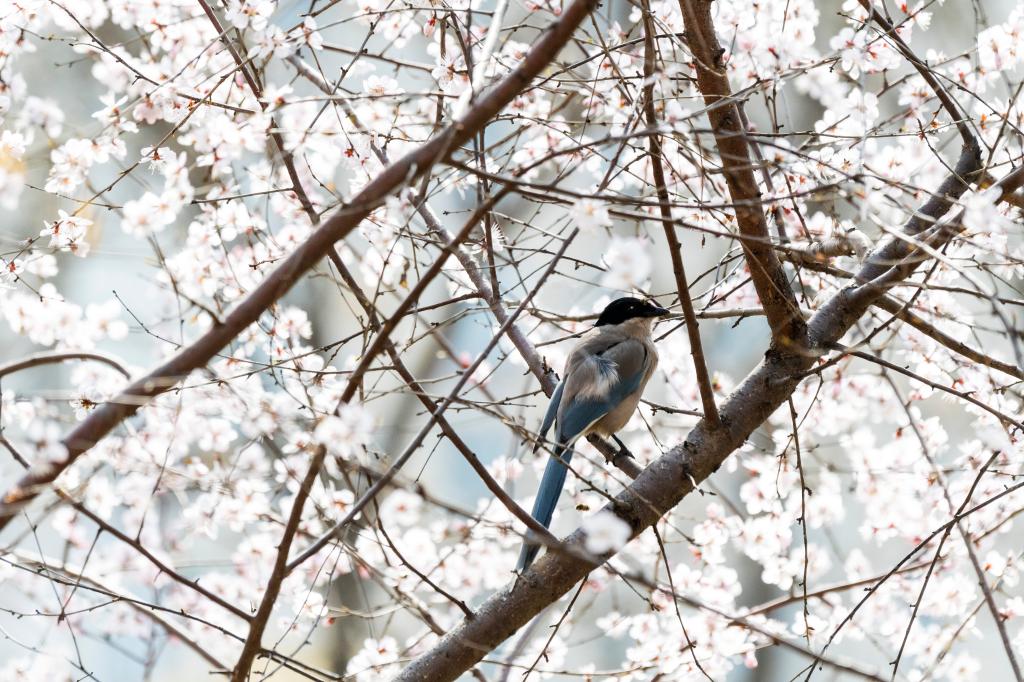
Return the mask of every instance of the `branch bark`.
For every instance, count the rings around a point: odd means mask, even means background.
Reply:
[[[773,248],[752,161],[741,116],[732,92],[722,57],[725,51],[718,42],[712,18],[710,0],[679,0],[688,42],[694,61],[698,88],[703,96],[736,216],[739,232],[744,238],[740,242],[751,273],[752,281],[763,306],[772,332],[773,346],[780,348],[806,346],[806,326],[785,272]]]
[[[720,408],[721,427],[713,430],[703,418],[682,442],[651,464],[605,508],[630,524],[633,538],[654,524],[717,469],[738,446],[794,393],[802,378],[825,348],[836,342],[894,284],[913,273],[922,261],[918,259],[902,262],[911,248],[906,241],[892,236],[878,245],[857,274],[856,281],[836,294],[807,322],[808,348],[776,344]],[[475,619],[463,621],[432,648],[410,664],[397,679],[405,682],[454,680],[549,605],[555,602],[600,564],[571,550],[581,547],[585,536],[579,528],[565,540],[566,552],[547,553],[513,583],[493,595],[477,609]],[[919,232],[922,224],[936,224],[968,187],[964,178],[977,178],[982,164],[977,150],[965,148],[954,172],[903,228],[904,235]],[[1024,184],[1024,168],[1018,168],[998,182],[1004,198]],[[883,287],[874,281],[881,263],[900,263],[895,275]],[[934,232],[945,242],[959,233],[959,216],[955,216]]]
[[[67,452],[63,458],[41,464],[26,474],[4,494],[0,503],[0,531],[26,505],[32,501],[81,455],[152,399],[176,386],[191,372],[202,367],[282,296],[362,220],[391,194],[425,175],[437,163],[467,142],[524,89],[556,56],[582,21],[597,6],[597,0],[575,0],[533,45],[519,66],[481,97],[462,118],[452,123],[420,147],[387,167],[348,203],[342,206],[235,307],[219,324],[146,375],[132,383],[111,401],[98,408],[69,433],[64,442]]]
[[[651,158],[652,172],[659,203],[659,209],[672,262],[679,300],[686,324],[695,373],[702,402],[703,414],[712,428],[717,427],[720,420],[704,355],[698,322],[690,295],[679,241],[675,231],[663,165],[662,138],[656,132],[649,137],[649,153]],[[656,49],[654,23],[648,0],[643,0],[644,50],[644,108],[648,126],[656,131],[658,122],[654,98],[654,78],[656,71]]]

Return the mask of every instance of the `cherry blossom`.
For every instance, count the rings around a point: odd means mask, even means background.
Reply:
[[[613,514],[603,511],[587,518],[581,526],[586,535],[585,549],[589,552],[595,554],[603,554],[610,551],[616,551],[622,548],[628,540],[631,533],[628,524]]]
[[[607,271],[602,281],[605,286],[613,290],[626,291],[643,288],[652,270],[652,264],[648,251],[650,247],[649,243],[644,239],[613,236],[609,244],[604,259],[607,266]]]
[[[581,198],[574,203],[568,213],[573,225],[577,226],[582,230],[592,230],[610,227],[612,223],[607,207],[602,202],[587,198]]]
[[[54,221],[47,223],[45,228],[40,232],[40,236],[49,238],[49,246],[64,251],[70,251],[80,257],[84,257],[88,254],[89,244],[85,238],[93,221],[79,216],[70,215],[62,210],[58,210],[59,218]]]
[[[224,16],[235,27],[241,29],[250,28],[255,31],[262,31],[267,27],[269,18],[274,12],[276,3],[272,0],[241,0],[235,3],[227,3],[227,11]]]
[[[1012,228],[1014,222],[1003,213],[998,205],[999,192],[998,188],[991,188],[982,192],[974,193],[965,200],[963,222],[967,228],[978,233],[1000,233]]]
[[[339,408],[336,415],[329,415],[322,418],[317,425],[313,434],[315,440],[333,453],[343,457],[350,457],[358,455],[359,451],[369,443],[373,429],[373,416],[358,404],[346,403]]]
[[[300,6],[268,0],[27,2],[0,11],[0,342],[9,351],[0,363],[0,497],[25,500],[7,520],[0,555],[0,679],[72,680],[117,669],[124,680],[225,674],[254,649],[246,670],[257,675],[388,680],[496,621],[506,642],[480,648],[476,670],[489,679],[722,679],[754,667],[783,680],[804,669],[824,678],[849,665],[870,677],[922,680],[1011,679],[1024,639],[1019,522],[1022,499],[1020,281],[1023,275],[1020,78],[1024,8],[984,2],[972,13],[953,3],[778,0],[710,4],[711,30],[696,33],[688,2],[613,3],[585,17],[576,3],[317,1]],[[612,299],[632,294],[681,311],[688,295],[697,320],[665,319],[654,328],[661,361],[636,412],[607,448],[577,441],[551,532],[603,561],[568,589],[550,587],[583,564],[579,552],[552,550],[541,605],[535,574],[513,574],[538,480],[551,457],[532,448],[571,347]],[[834,331],[818,345],[799,347],[800,335],[779,334],[770,291],[812,331]],[[728,440],[729,454],[709,463],[706,449]],[[668,233],[679,239],[683,270],[671,258]],[[974,141],[981,169],[961,170]],[[715,431],[705,398],[717,406],[724,431]],[[631,496],[653,479],[659,495]]]

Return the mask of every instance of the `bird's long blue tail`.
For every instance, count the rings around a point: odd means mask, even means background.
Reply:
[[[567,465],[573,453],[573,448],[559,445],[555,447],[554,456],[550,458],[546,466],[538,491],[532,512],[532,516],[546,528],[550,525],[554,511],[564,485],[568,469]],[[528,543],[523,544],[517,565],[517,571],[521,573],[529,568],[539,551],[540,545]]]

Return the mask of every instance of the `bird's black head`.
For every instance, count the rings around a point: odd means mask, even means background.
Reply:
[[[668,310],[660,307],[653,303],[630,297],[624,297],[615,300],[608,304],[602,312],[594,326],[614,325],[619,324],[635,318],[649,318],[658,317],[668,314]]]

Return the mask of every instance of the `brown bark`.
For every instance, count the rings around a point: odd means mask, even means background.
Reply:
[[[671,203],[663,166],[662,137],[656,132],[649,137],[649,150],[656,193],[660,204],[659,209],[672,263],[679,301],[685,320],[694,368],[702,403],[703,413],[710,427],[715,428],[719,425],[719,417],[701,340],[699,325],[690,294],[679,240],[676,233],[671,210]],[[647,0],[643,0],[644,50],[644,110],[648,126],[653,130],[657,130],[658,122],[654,97],[654,77],[656,73],[656,49],[654,23]]]
[[[906,240],[893,236],[882,241],[866,259],[854,282],[829,299],[806,324],[807,348],[775,343],[758,367],[749,374],[718,411],[723,425],[714,430],[702,419],[681,443],[653,462],[605,508],[631,524],[633,538],[652,526],[708,476],[791,396],[817,358],[842,337],[893,286],[912,274],[924,260]],[[573,550],[582,544],[583,533],[579,529],[564,540],[567,551],[547,553],[514,582],[485,601],[471,620],[464,620],[433,647],[410,664],[397,679],[407,682],[455,680],[539,613],[567,593],[599,564]],[[956,236],[961,229],[959,215],[938,223],[968,188],[968,180],[978,177],[982,166],[978,148],[966,144],[952,174],[902,228],[903,235],[916,236],[931,225],[929,244],[935,249]],[[1024,184],[1024,168],[1018,168],[998,182],[1004,199]]]
[[[310,238],[284,260],[217,325],[148,374],[132,383],[111,401],[98,408],[64,439],[67,455],[60,460],[38,464],[6,492],[0,502],[0,530],[81,455],[152,399],[176,386],[191,372],[202,367],[267,310],[361,221],[390,195],[428,173],[434,164],[444,160],[456,149],[467,142],[524,89],[557,55],[580,23],[596,6],[598,0],[575,0],[535,43],[519,66],[478,99],[462,119],[452,123],[423,145],[387,167],[350,202],[340,208],[313,233]]]
[[[722,57],[725,51],[718,42],[710,13],[712,4],[709,0],[679,0],[688,42],[694,61],[698,88],[703,96],[724,174],[735,209],[738,229],[743,238],[740,242],[751,274],[751,278],[766,314],[775,348],[800,347],[806,345],[806,327],[786,274],[773,248],[754,170],[756,166],[752,160],[737,103],[733,96]]]

